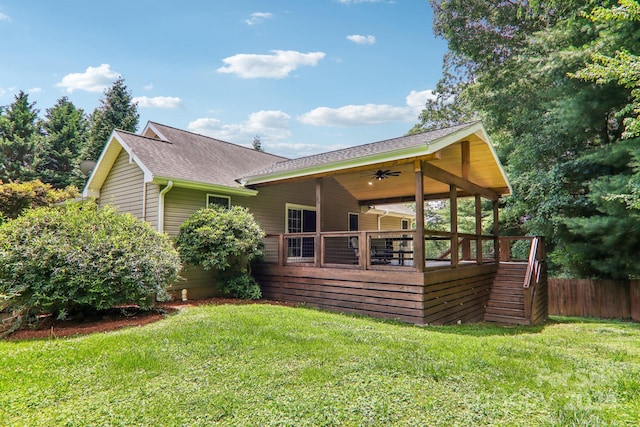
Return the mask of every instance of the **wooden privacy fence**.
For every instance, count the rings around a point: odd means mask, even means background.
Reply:
[[[640,322],[640,280],[593,280],[571,279],[558,279],[548,278],[549,315],[555,315],[604,318],[602,319],[614,318],[631,319]]]

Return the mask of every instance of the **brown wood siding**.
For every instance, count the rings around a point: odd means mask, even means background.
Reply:
[[[129,155],[122,149],[113,166],[100,191],[99,206],[104,206],[108,204],[114,205],[118,207],[119,212],[126,212],[131,214],[138,218],[142,219],[142,206],[143,184],[144,175],[142,170],[134,163],[129,163]]]
[[[482,321],[497,268],[497,265],[485,265],[481,266],[468,266],[446,270],[439,270],[425,272],[424,313],[424,324],[439,325]]]
[[[378,271],[301,267],[281,267],[270,265],[263,265],[255,272],[265,298],[303,303],[316,307],[334,311],[367,315],[380,318],[395,319],[411,323],[440,325],[461,322],[481,321],[496,271],[496,266],[475,266],[446,270],[440,270],[423,273],[400,271]]]
[[[294,302],[305,303],[311,306],[338,312],[362,314],[380,318],[395,319],[412,323],[422,323],[422,275],[417,273],[368,271],[326,268],[282,267],[263,265],[254,272],[261,286],[264,298]]]

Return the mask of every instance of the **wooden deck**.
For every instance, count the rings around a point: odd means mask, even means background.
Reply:
[[[493,290],[501,286],[495,284],[500,262],[463,259],[454,265],[451,260],[427,260],[423,271],[412,264],[404,265],[393,257],[387,264],[376,264],[367,256],[364,262],[352,258],[340,258],[336,256],[336,245],[322,243],[321,248],[330,248],[332,255],[299,257],[288,263],[285,252],[278,249],[278,256],[272,255],[278,262],[265,262],[254,271],[254,275],[260,284],[265,298],[300,303],[319,308],[346,313],[353,313],[423,325],[444,325],[488,320],[503,323],[534,324],[546,320],[546,284],[537,286],[541,277],[539,272],[532,286],[525,287],[525,282],[530,283],[533,272],[525,260],[521,276],[514,281],[520,307],[517,315],[494,302],[492,310],[507,317],[486,318]],[[279,237],[279,249],[287,244],[284,237]],[[333,233],[326,238],[346,238]],[[525,312],[526,303],[529,310]]]

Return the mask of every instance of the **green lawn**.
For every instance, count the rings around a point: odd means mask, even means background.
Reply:
[[[464,426],[497,425],[640,426],[640,324],[556,318],[544,327],[510,328],[482,325],[425,328],[297,308],[263,305],[193,307],[148,326],[77,338],[0,343],[0,426],[204,426],[208,425],[291,426]]]

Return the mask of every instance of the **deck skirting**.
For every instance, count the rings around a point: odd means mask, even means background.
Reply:
[[[471,265],[428,271],[421,273],[414,271],[380,271],[290,266],[262,265],[254,272],[265,298],[298,303],[333,311],[366,315],[379,318],[394,319],[410,323],[439,325],[481,321],[497,268],[495,264]]]

